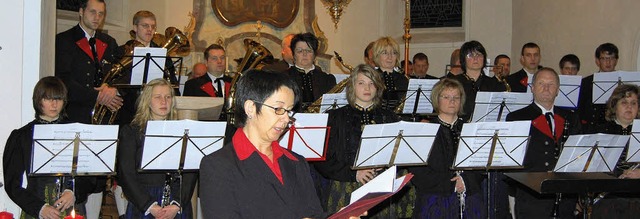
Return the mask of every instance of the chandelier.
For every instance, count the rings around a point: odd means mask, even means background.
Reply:
[[[338,25],[340,18],[340,17],[343,13],[343,9],[349,4],[351,0],[321,0],[321,1],[328,10],[334,24],[335,29],[337,30]]]

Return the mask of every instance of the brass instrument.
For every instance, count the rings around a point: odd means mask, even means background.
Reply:
[[[494,75],[495,77],[498,81],[498,82],[503,83],[503,84],[505,87],[507,92],[511,92],[511,88],[509,84],[507,82],[505,77],[504,79],[501,75],[500,77],[501,74],[496,74]],[[499,66],[493,66],[493,68],[495,68]],[[492,66],[488,66],[486,67],[490,67]],[[499,67],[501,68],[503,67],[501,66]]]
[[[235,104],[234,102],[235,98],[236,84],[237,80],[241,77],[243,72],[249,69],[260,69],[264,66],[263,61],[273,59],[272,53],[265,47],[261,44],[257,42],[250,39],[245,39],[244,43],[246,51],[245,55],[242,60],[242,61],[238,66],[238,71],[232,76],[232,80],[230,88],[229,93],[225,102],[226,111],[227,115],[227,120],[229,124],[234,125],[235,123],[234,112]]]
[[[351,79],[351,75],[338,83],[328,91],[326,92],[329,94],[335,93],[339,93],[343,91],[348,83]],[[315,101],[311,104],[309,105],[305,111],[307,113],[320,113],[320,108],[322,101],[322,96]],[[350,71],[353,71],[353,66],[344,63],[343,59],[342,58],[338,53],[334,51],[334,53],[336,56],[336,61],[337,59],[340,63],[342,65]]]

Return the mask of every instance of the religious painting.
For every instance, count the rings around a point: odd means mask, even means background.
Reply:
[[[223,24],[227,26],[234,26],[246,22],[254,22],[259,21],[267,23],[279,28],[284,28],[290,25],[298,13],[299,4],[299,0],[211,0],[211,5],[214,13]]]

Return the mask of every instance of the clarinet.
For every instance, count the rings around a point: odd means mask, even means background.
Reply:
[[[459,211],[459,215],[461,219],[464,217],[465,205],[466,194],[466,190],[462,190],[464,191],[458,191],[457,193],[457,197],[460,204]],[[461,177],[461,175],[462,171],[456,171],[456,176]]]
[[[161,207],[166,207],[166,206],[170,205],[171,202],[170,198],[171,192],[171,182],[172,178],[170,174],[166,174],[165,179],[165,184],[163,188],[163,190],[161,202]]]
[[[563,147],[565,141],[568,139],[569,135],[569,129],[570,123],[566,120],[565,120],[563,129],[563,133],[561,137],[558,142],[556,149],[556,159],[558,159]],[[555,218],[560,218],[559,212],[560,210],[560,203],[562,199],[562,194],[560,193],[556,193],[556,196],[550,217]]]

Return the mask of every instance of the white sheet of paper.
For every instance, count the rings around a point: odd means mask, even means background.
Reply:
[[[347,94],[343,92],[341,93],[323,94],[323,98],[321,102],[320,111],[320,113],[326,113],[329,109],[333,109],[335,107],[332,105],[336,104],[335,109],[339,108],[343,106],[348,105],[348,101],[346,95]]]
[[[144,71],[145,67],[144,58],[139,56],[145,56],[148,52],[151,56],[153,60],[149,60],[149,66],[147,78],[147,82],[157,78],[163,78],[166,59],[167,51],[165,48],[141,47],[135,47],[134,49],[133,66],[130,85],[142,85],[144,77]],[[161,57],[153,57],[155,56],[163,56]]]
[[[598,151],[595,152],[585,172],[611,172],[614,168],[629,139],[629,135],[620,135],[600,134],[584,135],[574,135],[570,136],[565,143],[557,163],[554,168],[554,172],[582,172],[590,156],[594,145],[598,144]]]
[[[33,135],[34,143],[33,148],[32,173],[37,174],[71,173],[72,168],[73,150],[73,141],[77,135],[81,141],[79,145],[77,171],[78,175],[89,174],[107,174],[115,171],[115,164],[118,134],[118,125],[93,125],[74,123],[72,124],[59,124],[35,125]]]
[[[350,76],[350,74],[331,74],[335,77],[336,81],[336,84],[338,84]],[[346,89],[342,89],[344,90],[340,93],[345,93],[346,91]]]
[[[629,144],[627,155],[627,162],[640,162],[640,120],[636,118],[633,122],[633,123]]]
[[[487,168],[492,142],[492,137],[497,133],[499,141],[496,141],[495,150],[490,167],[517,167],[522,165],[526,151],[531,123],[531,121],[514,121],[512,122],[491,122],[469,123],[464,124],[461,134],[458,149],[454,163],[454,168]]]
[[[533,97],[531,93],[509,92],[478,92],[476,96],[475,107],[473,114],[472,121],[477,122],[486,122],[505,121],[507,114],[525,107],[531,104]],[[504,99],[506,105],[499,120],[498,120],[501,104]]]
[[[351,193],[350,204],[351,204],[358,200],[367,194],[371,193],[388,192],[393,192],[394,186],[394,181],[396,177],[396,173],[397,171],[396,166],[392,166],[386,170],[382,173],[378,175],[373,179]]]
[[[402,113],[406,114],[413,113],[413,109],[415,105],[417,95],[419,97],[418,106],[416,112],[422,114],[429,113],[433,113],[433,106],[431,98],[431,92],[434,85],[436,83],[440,80],[438,79],[409,79],[408,91],[405,96],[405,104]],[[418,88],[422,89],[420,93],[417,92]]]
[[[585,86],[593,86],[592,100],[594,104],[605,104],[611,95],[613,91],[620,81],[626,84],[634,84],[640,86],[640,72],[614,71],[616,72],[610,72],[594,73],[593,85],[582,85]]]
[[[354,166],[359,168],[376,166],[389,165],[392,155],[398,133],[402,132],[403,138],[400,142],[393,165],[418,165],[426,163],[434,140],[440,125],[431,123],[411,122],[401,121],[393,123],[366,125],[362,134],[362,138],[357,157]]]
[[[148,170],[178,170],[182,144],[182,139],[187,129],[189,138],[187,141],[187,148],[185,157],[184,170],[195,170],[199,169],[200,162],[203,156],[210,154],[222,148],[226,126],[226,122],[210,122],[187,120],[175,120],[171,121],[148,121],[144,142],[144,147],[142,156],[141,169]]]
[[[298,113],[294,115],[296,120],[294,124],[296,128],[296,132],[291,132],[291,128],[284,135],[279,142],[282,147],[287,148],[289,145],[289,140],[291,136],[293,139],[291,147],[291,151],[292,151],[308,159],[317,159],[322,157],[324,153],[327,132],[326,128],[328,119],[328,114],[323,113],[319,114],[315,113]]]

